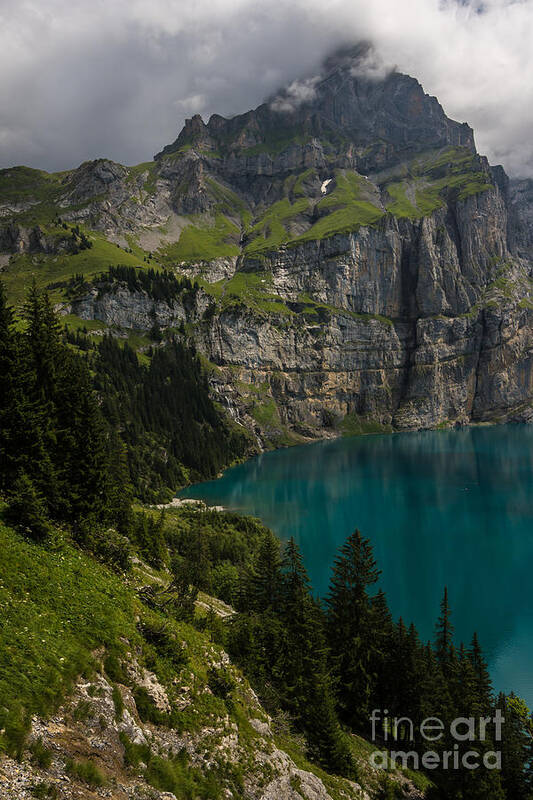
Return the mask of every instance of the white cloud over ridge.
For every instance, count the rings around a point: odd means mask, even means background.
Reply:
[[[368,38],[375,43],[384,64],[392,64],[419,79],[427,92],[438,97],[449,116],[474,126],[478,148],[494,163],[503,163],[510,175],[533,175],[533,0],[408,0],[273,0],[265,5],[249,0],[106,0],[0,0],[0,166],[24,163],[47,169],[65,169],[88,159],[104,155],[124,163],[142,162],[175,137],[185,118],[193,113],[230,115],[250,109],[286,85],[288,102],[299,103],[314,90],[307,76],[317,74],[322,59],[336,47]]]

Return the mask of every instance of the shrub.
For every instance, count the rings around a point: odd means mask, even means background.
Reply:
[[[398,800],[404,796],[401,786],[398,782],[392,780],[386,777],[383,782],[381,788],[380,786],[379,800]]]
[[[52,751],[46,748],[43,744],[42,738],[38,738],[32,742],[30,746],[31,758],[33,762],[43,769],[48,769],[52,762]]]
[[[4,731],[2,743],[2,747],[9,756],[18,760],[22,760],[23,753],[27,737],[30,729],[31,723],[29,716],[23,713],[19,709],[10,713],[3,722]]]
[[[80,761],[76,762],[70,759],[66,762],[66,770],[68,774],[92,787],[96,788],[105,785],[106,781],[103,774],[93,762],[89,761]]]
[[[112,682],[119,683],[126,686],[128,682],[128,677],[116,652],[109,652],[104,659],[103,665],[106,673]]]
[[[169,659],[175,669],[179,669],[187,663],[187,657],[186,650],[177,639],[176,634],[168,629],[165,623],[149,620],[145,620],[138,626],[140,632],[145,640],[153,646],[159,656]]]
[[[59,792],[55,784],[43,782],[30,787],[32,795],[40,800],[57,800],[59,797]]]
[[[213,668],[209,670],[208,677],[208,685],[214,695],[219,698],[226,699],[230,693],[235,687],[235,682],[229,670],[225,668],[215,669]]]
[[[236,566],[228,561],[223,561],[213,567],[211,571],[212,591],[215,596],[230,604],[234,604],[237,598],[239,583],[239,571]]]
[[[149,764],[152,756],[151,750],[149,744],[134,744],[123,731],[119,735],[120,740],[124,748],[124,762],[126,766],[138,767],[141,762],[147,765]]]
[[[187,800],[191,798],[200,797],[204,800],[217,800],[220,796],[220,783],[214,774],[210,773],[204,775],[197,769],[191,767],[186,751],[181,751],[174,759],[165,759],[158,757],[152,757],[146,773],[146,780],[158,790],[172,793],[180,800]]]
[[[115,715],[118,722],[121,719],[124,711],[124,704],[121,692],[120,691],[117,686],[114,686],[112,692],[112,697],[115,709]]]
[[[92,705],[90,701],[86,700],[80,700],[75,708],[73,712],[73,719],[78,722],[85,722],[91,716],[92,710]]]
[[[119,572],[128,572],[131,568],[131,546],[128,539],[112,529],[103,530],[89,520],[83,520],[78,523],[74,532],[74,538],[79,545],[93,553],[100,560]]]
[[[136,687],[133,694],[139,716],[143,722],[150,722],[162,725],[168,724],[169,719],[168,715],[160,711],[152,698],[144,687]]]

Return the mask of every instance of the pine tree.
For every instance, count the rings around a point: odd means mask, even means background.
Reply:
[[[502,727],[502,742],[496,742],[497,747],[501,748],[502,756],[502,781],[507,797],[513,800],[530,800],[533,796],[533,782],[531,772],[531,764],[533,753],[533,722],[525,703],[513,694],[507,696],[500,694],[498,698],[497,705],[505,719],[505,723]]]
[[[335,664],[339,687],[339,704],[343,718],[357,730],[362,731],[369,726],[370,702],[375,686],[375,678],[372,672],[372,663],[377,659],[376,629],[369,589],[376,583],[380,574],[373,556],[371,544],[356,530],[341,548],[334,564],[329,592],[326,599],[328,637]]]
[[[20,473],[11,493],[6,516],[8,523],[20,530],[24,535],[38,542],[43,542],[48,538],[51,532],[51,526],[47,517],[46,506],[42,497],[33,485],[29,477],[24,473]]]
[[[297,715],[301,715],[305,702],[305,688],[309,675],[310,662],[315,655],[312,650],[317,618],[316,608],[310,595],[310,585],[301,555],[292,536],[285,546],[282,564],[282,619],[288,633],[289,645],[285,658],[284,673],[284,693],[288,704]]]
[[[19,410],[17,406],[20,401],[18,397],[19,393],[17,385],[17,356],[13,323],[13,311],[7,304],[4,287],[0,281],[0,437],[0,488],[6,489],[10,486],[17,471],[16,466],[16,451],[15,434]]]
[[[111,440],[92,386],[91,377],[84,359],[74,354],[66,345],[60,325],[46,292],[39,292],[34,283],[29,292],[24,308],[26,327],[20,334],[14,331],[11,312],[6,303],[3,286],[0,290],[0,365],[4,372],[0,398],[0,486],[5,490],[12,490],[18,481],[17,493],[34,494],[33,507],[37,504],[46,518],[79,527],[83,519],[90,520],[99,525],[108,525],[120,522],[124,534],[128,523],[129,499],[127,489],[120,494],[110,468],[112,460]]]
[[[445,586],[443,598],[441,602],[441,614],[436,625],[435,648],[436,656],[445,677],[451,684],[456,676],[457,666],[457,657],[453,641],[454,628],[451,622],[451,612],[448,599],[448,590]]]
[[[493,693],[492,684],[487,664],[482,651],[478,638],[477,633],[474,633],[471,645],[468,654],[468,659],[473,671],[473,688],[475,695],[475,710],[483,713],[492,708],[493,702]]]
[[[49,401],[55,395],[57,374],[60,368],[63,354],[61,344],[61,333],[59,323],[54,313],[47,292],[39,292],[34,281],[29,291],[24,307],[24,316],[27,323],[27,331],[26,335],[36,373],[36,391],[41,394],[43,401]]]
[[[255,610],[262,612],[269,610],[274,612],[278,612],[281,595],[281,558],[279,542],[271,531],[266,531],[262,539],[258,553],[254,571],[251,578],[251,601]]]
[[[380,589],[377,594],[371,598],[371,606],[372,622],[374,633],[374,646],[371,653],[370,671],[373,677],[373,690],[369,705],[373,708],[386,709],[391,707],[391,689],[390,682],[391,674],[395,669],[392,659],[394,636],[394,626],[384,591]]]
[[[321,608],[311,597],[309,580],[301,555],[295,541],[291,538],[285,548],[282,565],[283,581],[282,590],[283,604],[282,617],[287,635],[287,646],[283,667],[283,695],[288,706],[305,730],[312,755],[325,767],[342,775],[355,776],[355,767],[346,741],[337,719],[328,670],[326,642]]]
[[[387,707],[393,716],[407,717],[415,721],[423,719],[422,702],[426,673],[424,649],[421,644],[416,629],[413,623],[407,630],[401,617],[394,630],[386,679],[386,685],[389,689],[389,695],[383,707]]]
[[[461,716],[468,717],[480,711],[476,686],[476,677],[472,662],[462,642],[459,649],[458,660],[457,682],[453,689],[455,700],[455,704]]]

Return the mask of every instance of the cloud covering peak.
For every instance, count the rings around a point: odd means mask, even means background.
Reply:
[[[427,92],[438,97],[448,115],[475,127],[478,149],[494,163],[502,163],[511,174],[533,176],[533,145],[530,133],[533,123],[533,0],[410,0],[409,4],[391,0],[294,0],[290,3],[274,0],[265,7],[252,0],[197,0],[193,5],[181,0],[43,0],[0,0],[0,167],[20,163],[52,170],[69,168],[91,157],[106,156],[125,163],[144,161],[175,137],[185,118],[199,112],[205,118],[214,112],[227,116],[248,110],[270,96],[290,109],[312,97],[321,62],[333,49],[370,39],[376,47],[361,68],[379,80],[390,65],[419,79]]]

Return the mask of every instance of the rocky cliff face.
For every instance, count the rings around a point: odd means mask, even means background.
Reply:
[[[198,116],[188,121],[179,136],[150,162],[130,169],[100,159],[43,185],[60,218],[116,242],[134,244],[148,263],[194,277],[200,282],[192,306],[158,300],[118,284],[104,291],[97,285],[65,309],[85,320],[98,319],[115,330],[159,328],[185,331],[212,364],[212,389],[241,422],[253,427],[263,440],[278,443],[296,434],[323,435],[338,426],[409,429],[468,422],[532,418],[533,182],[509,181],[501,167],[492,167],[476,153],[471,128],[448,119],[437,100],[426,95],[417,80],[395,72],[377,76],[369,67],[369,51],[360,48],[335,55],[319,76],[295,83],[257,109],[229,120],[215,115],[206,123]],[[46,226],[23,228],[41,206],[32,198],[0,235],[0,249],[13,253],[46,252],[55,240]],[[0,208],[13,208],[11,194]]]

